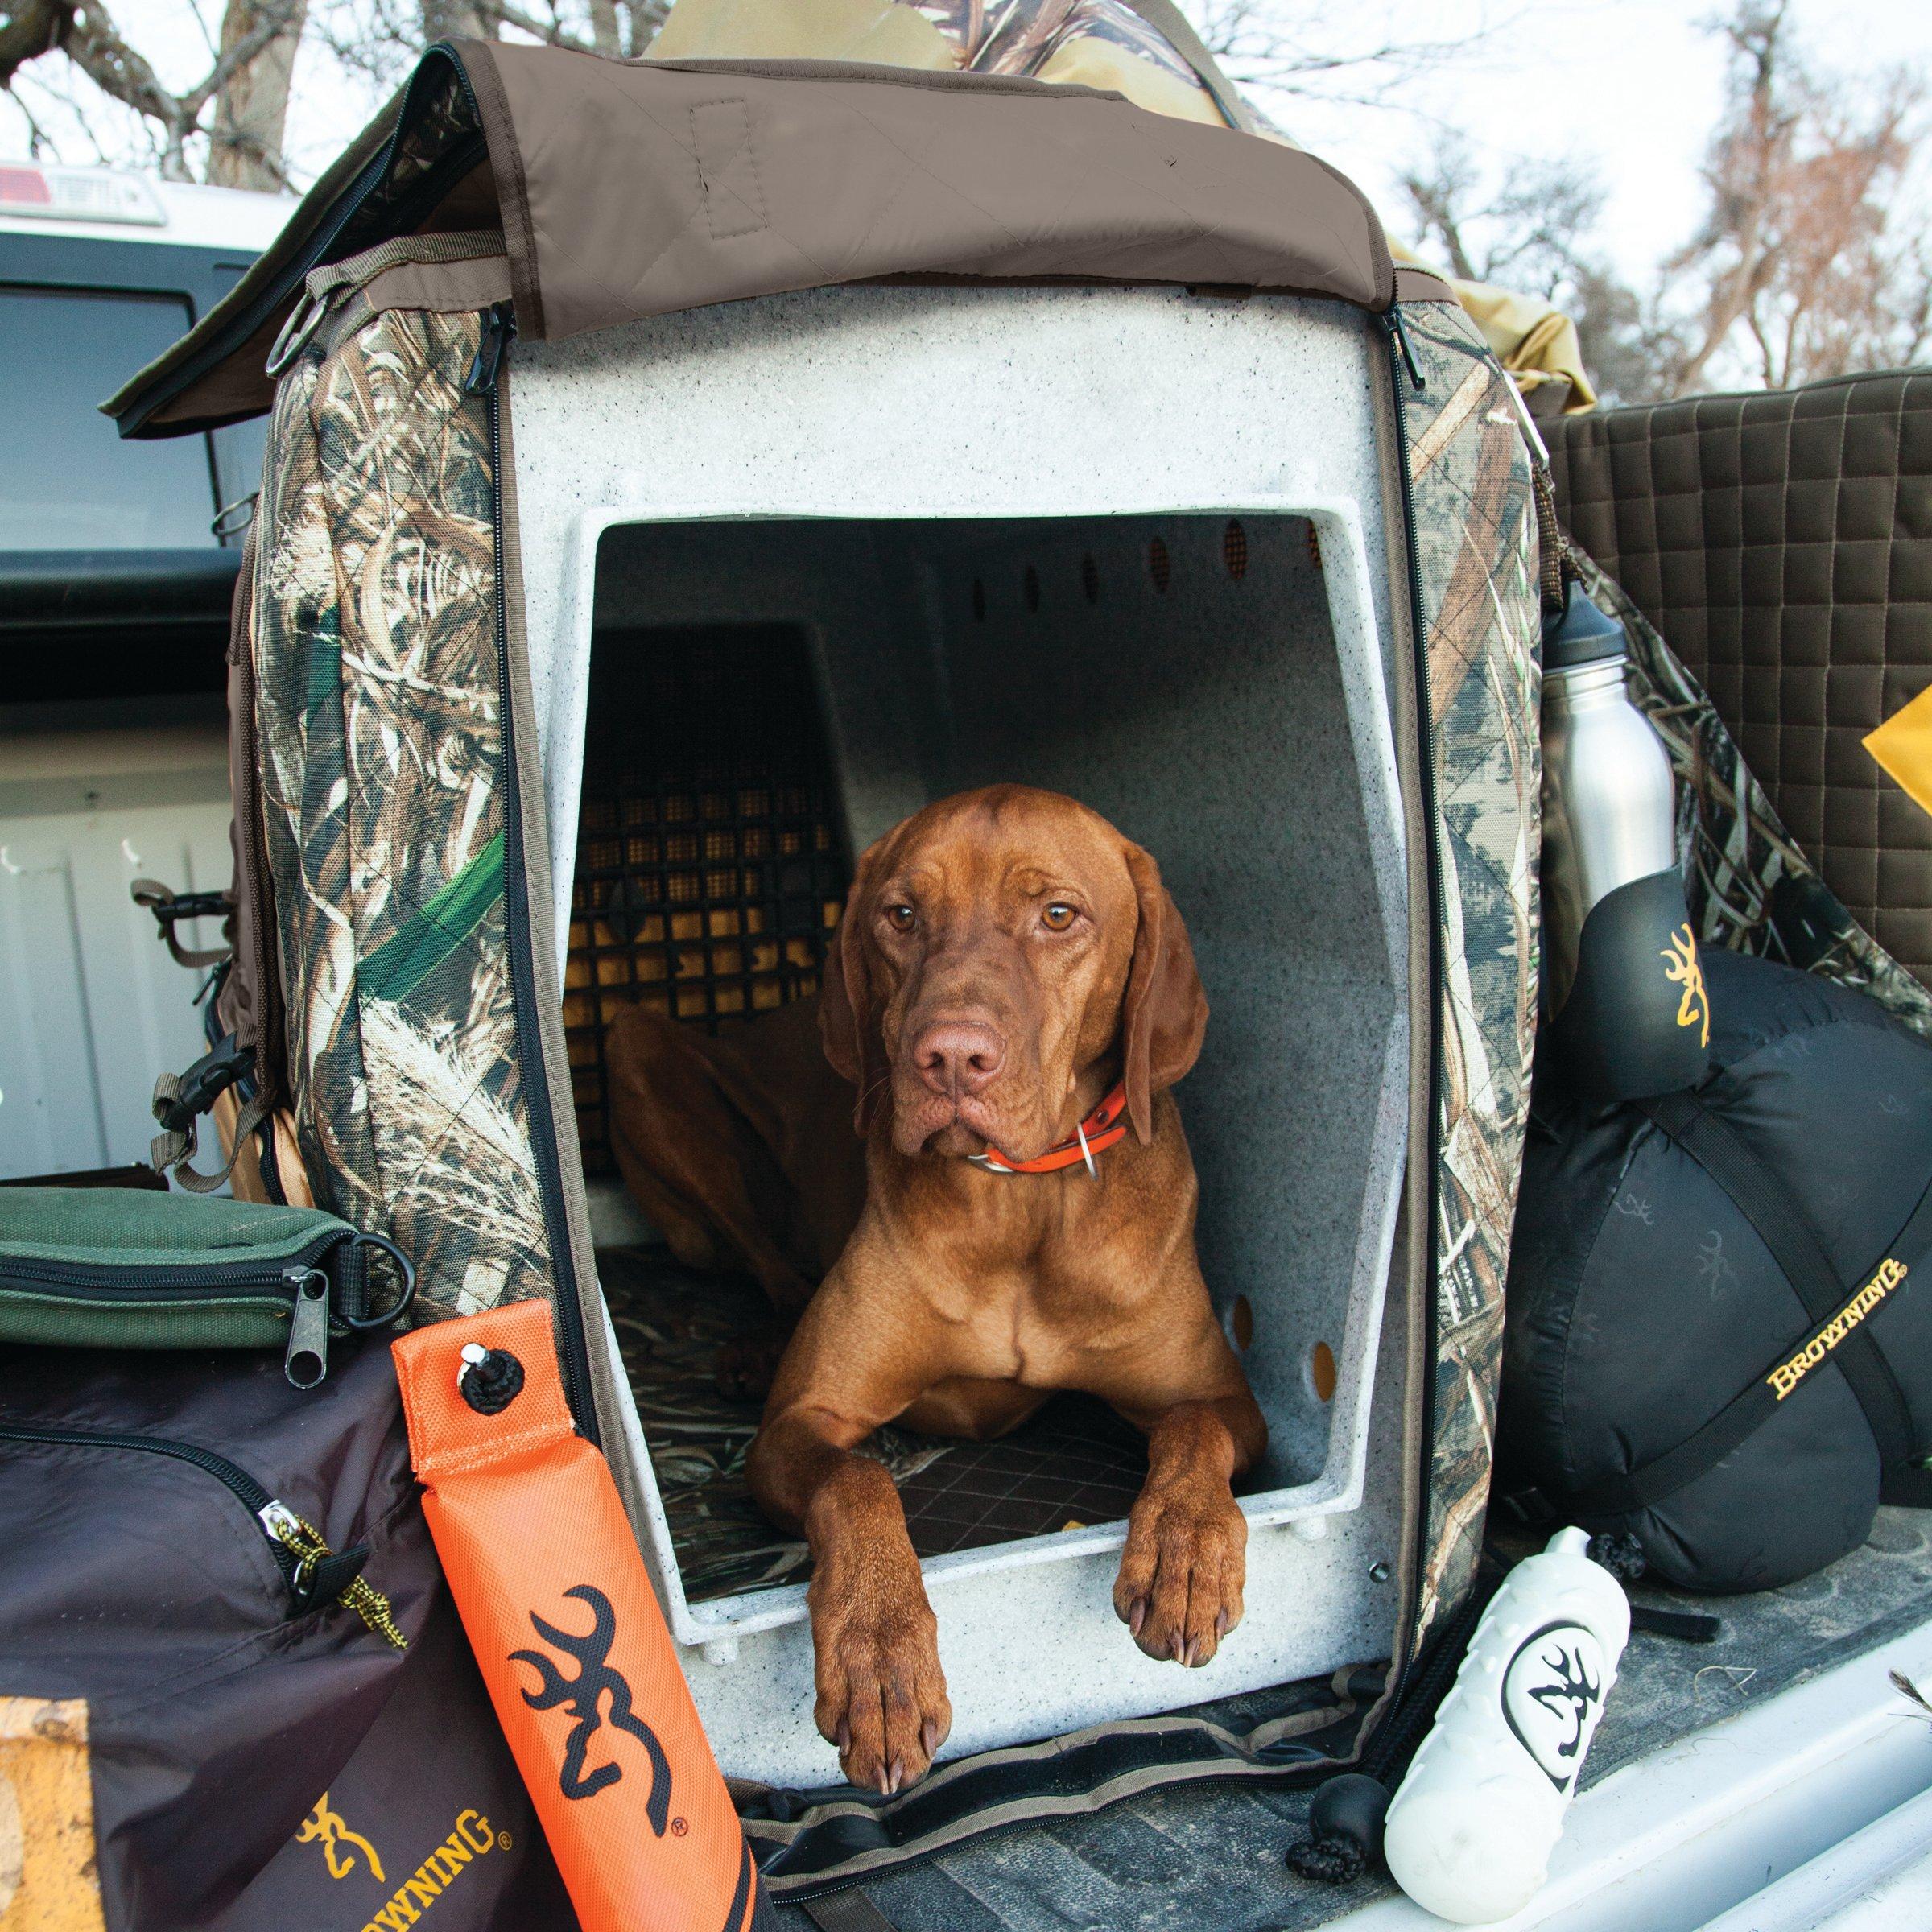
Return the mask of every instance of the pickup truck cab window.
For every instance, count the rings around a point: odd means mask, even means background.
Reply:
[[[122,379],[163,352],[194,320],[187,299],[164,294],[0,286],[0,550],[64,551],[214,547],[211,522],[218,504],[206,436],[125,443],[97,406]]]

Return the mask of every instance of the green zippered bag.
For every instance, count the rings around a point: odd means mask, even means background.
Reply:
[[[66,1346],[155,1348],[282,1347],[288,1381],[299,1388],[313,1387],[326,1377],[330,1338],[398,1324],[415,1296],[414,1269],[392,1241],[361,1232],[327,1211],[139,1191],[28,1187],[0,1188],[0,1341]]]

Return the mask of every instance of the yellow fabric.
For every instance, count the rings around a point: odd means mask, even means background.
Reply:
[[[1038,70],[1036,77],[1049,82],[1079,85],[1118,93],[1135,105],[1148,110],[1211,125],[1223,125],[1223,117],[1208,92],[1138,58],[1122,47],[1089,36],[1075,39],[1058,49]]]
[[[1932,687],[1926,689],[1867,735],[1863,742],[1867,751],[1921,809],[1932,814]]]
[[[1525,392],[1548,382],[1563,382],[1570,386],[1563,413],[1583,413],[1596,407],[1597,396],[1583,367],[1581,345],[1574,322],[1545,299],[1519,294],[1487,284],[1446,276],[1464,309],[1477,324],[1501,363]],[[1397,261],[1442,274],[1442,270],[1391,237],[1391,250]]]
[[[860,60],[928,71],[956,69],[964,64],[964,49],[927,14],[904,0],[676,0],[649,52],[654,59],[778,57]],[[1565,414],[1593,409],[1598,398],[1585,371],[1575,325],[1547,301],[1480,283],[1446,278],[1501,363],[1525,392],[1553,382],[1566,384]],[[1116,92],[1145,109],[1215,125],[1223,118],[1208,92],[1105,33],[1077,28],[1042,41],[1053,50],[1037,65],[1020,64],[1040,80]],[[1442,272],[1392,237],[1390,246],[1397,261]]]
[[[648,52],[652,59],[796,58],[855,60],[929,71],[954,69],[960,64],[958,47],[922,14],[896,0],[676,0]]]
[[[84,1700],[23,1696],[0,1697],[0,1932],[102,1932],[104,1918],[97,1862],[86,1704]]]

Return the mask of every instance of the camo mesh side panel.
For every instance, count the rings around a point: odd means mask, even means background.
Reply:
[[[1413,491],[1435,744],[1447,968],[1441,1018],[1444,1075],[1436,1239],[1438,1341],[1432,1478],[1418,1637],[1468,1589],[1480,1550],[1492,1455],[1495,1393],[1501,1364],[1504,1287],[1528,1108],[1538,971],[1540,611],[1528,457],[1506,382],[1459,311],[1435,304],[1404,310],[1426,388],[1408,396]]]
[[[489,443],[484,403],[460,392],[478,343],[478,318],[392,312],[373,318],[336,346],[312,344],[283,382],[272,420],[258,592],[258,704],[268,838],[287,999],[297,1133],[318,1204],[397,1240],[418,1265],[420,1297],[431,1310],[459,1314],[551,1290],[540,1199],[518,1060],[505,921],[503,768]]]
[[[1677,778],[1678,841],[1692,914],[1704,943],[1775,959],[1868,993],[1906,1025],[1932,1038],[1932,993],[1867,934],[1794,843],[1703,690],[1620,587],[1572,545],[1591,597],[1624,622],[1631,642],[1630,693],[1662,736]]]

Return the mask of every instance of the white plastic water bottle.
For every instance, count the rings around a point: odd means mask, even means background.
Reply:
[[[1481,1618],[1457,1677],[1387,1812],[1384,1852],[1389,1870],[1408,1897],[1427,1910],[1460,1924],[1484,1924],[1521,1910],[1542,1885],[1630,1629],[1629,1604],[1616,1579],[1586,1554],[1590,1538],[1581,1529],[1568,1528],[1511,1571]]]

